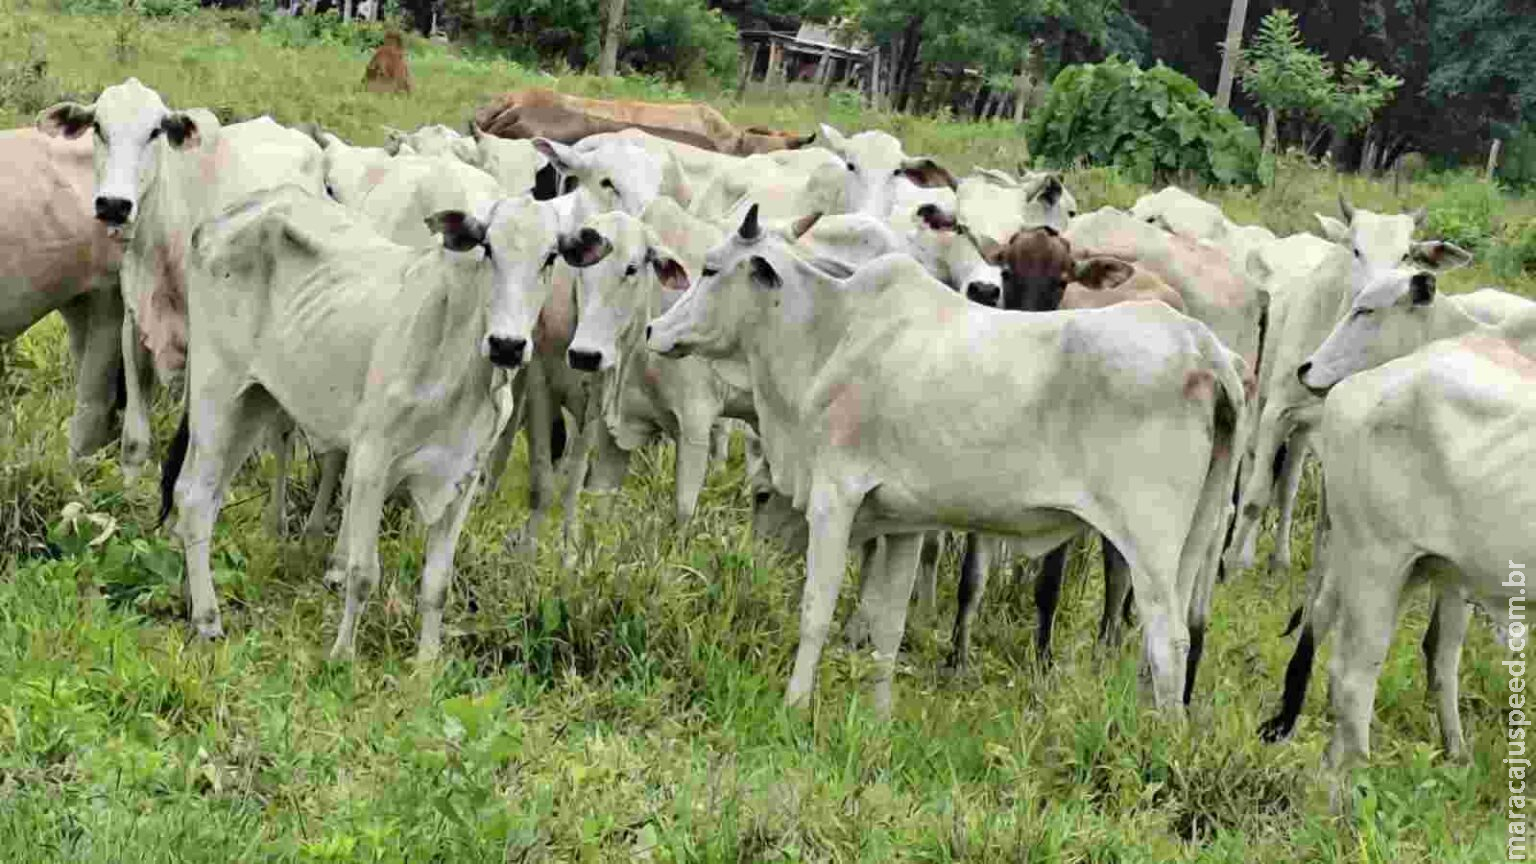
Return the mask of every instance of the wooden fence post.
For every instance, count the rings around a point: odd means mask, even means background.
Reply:
[[[1491,144],[1486,170],[1486,179],[1491,182],[1494,178],[1502,145],[1501,139],[1495,138]]]

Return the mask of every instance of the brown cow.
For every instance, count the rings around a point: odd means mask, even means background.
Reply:
[[[795,149],[809,142],[811,136],[801,136],[753,127],[744,132],[737,129],[714,108],[704,103],[656,103],[592,99],[559,93],[546,88],[529,88],[508,94],[476,113],[475,124],[490,134],[508,138],[545,138],[570,145],[588,136],[634,128],[662,138],[715,152],[742,155],[786,149]]]
[[[363,84],[368,91],[378,93],[410,93],[412,88],[411,76],[406,62],[401,32],[392,29],[386,33],[383,42],[375,52],[366,69]]]
[[[1015,233],[1002,256],[1005,283],[1004,308],[1028,311],[1098,308],[1135,300],[1159,300],[1181,312],[1185,309],[1181,295],[1149,269],[1116,257],[1093,255],[1083,250],[1074,251],[1068,239],[1047,226]]]

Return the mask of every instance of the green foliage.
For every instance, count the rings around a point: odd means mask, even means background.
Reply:
[[[1488,255],[1490,266],[1495,273],[1505,279],[1536,279],[1536,216],[1507,220]]]
[[[1241,80],[1243,89],[1265,107],[1280,112],[1297,110],[1312,111],[1321,107],[1327,100],[1330,88],[1327,64],[1320,54],[1307,50],[1302,41],[1295,14],[1284,8],[1277,8],[1261,20],[1258,33],[1243,54],[1243,74]]]
[[[1111,58],[1102,63],[1071,66],[1057,75],[1045,104],[1032,115],[1026,129],[1032,155],[1046,164],[1067,165],[1084,159],[1091,164],[1122,166],[1135,181],[1148,183],[1188,171],[1209,183],[1250,184],[1258,181],[1258,142],[1256,134],[1228,111],[1217,109],[1211,99],[1192,80],[1160,64],[1145,72],[1129,62]]]
[[[350,22],[344,21],[339,12],[333,9],[320,14],[295,16],[272,16],[265,21],[261,29],[262,38],[271,44],[287,48],[315,45],[346,47],[370,52],[382,43],[385,32],[392,25],[386,21],[373,22],[356,19]]]
[[[739,43],[736,26],[718,10],[706,9],[703,0],[628,0],[626,7],[626,33],[621,60],[632,68],[682,81],[729,80],[736,72],[739,55]]]
[[[1402,79],[1383,72],[1368,60],[1352,58],[1339,71],[1339,82],[1327,93],[1322,105],[1315,112],[1318,117],[1342,135],[1349,135],[1367,126],[1378,109],[1387,103],[1402,83]]]
[[[1441,176],[1446,186],[1428,205],[1427,235],[1448,240],[1479,254],[1485,251],[1497,228],[1497,222],[1505,203],[1497,186],[1483,181],[1470,171]]]

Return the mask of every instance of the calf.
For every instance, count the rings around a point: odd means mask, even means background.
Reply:
[[[1241,363],[1203,326],[1157,303],[1031,316],[991,310],[955,295],[905,255],[885,256],[843,281],[796,257],[785,238],[760,229],[754,210],[730,238],[706,257],[702,276],[669,311],[648,326],[650,348],[672,356],[745,357],[774,486],[806,512],[810,533],[800,644],[785,703],[798,706],[808,698],[843,574],[850,539],[888,534],[887,581],[876,588],[876,705],[888,712],[893,660],[902,635],[921,531],[946,527],[1017,536],[1027,552],[1044,552],[1089,525],[1111,536],[1132,569],[1157,706],[1172,708],[1180,703],[1191,631],[1203,629],[1219,538],[1216,527],[1232,477],[1231,449],[1242,413]],[[1010,397],[981,424],[973,414],[984,393]],[[1086,387],[1106,396],[1090,405],[1070,398]],[[1068,418],[1061,408],[1083,406]]]
[[[8,205],[0,218],[0,344],[14,340],[52,311],[58,310],[68,329],[71,354],[76,366],[75,410],[69,424],[68,445],[71,459],[78,459],[93,453],[110,441],[118,380],[121,374],[122,302],[117,281],[122,246],[108,236],[107,226],[94,218],[92,185],[93,143],[89,140],[59,140],[29,129],[0,132],[0,183],[7,191]]]
[[[418,660],[431,660],[440,650],[442,606],[451,575],[454,546],[481,474],[484,456],[511,414],[507,371],[527,361],[535,316],[549,290],[541,275],[553,262],[559,222],[550,205],[527,198],[501,200],[473,215],[454,210],[432,215],[431,226],[443,235],[441,245],[415,249],[390,243],[338,205],[295,188],[282,188],[249,199],[199,227],[191,245],[196,271],[191,299],[191,363],[179,448],[166,463],[163,487],[174,488],[178,532],[185,546],[192,621],[200,635],[212,639],[223,635],[208,559],[212,532],[227,483],[265,419],[278,410],[290,415],[321,448],[348,452],[347,502],[335,559],[344,563],[348,592],[332,658],[350,659],[361,609],[378,580],[377,533],[385,497],[404,482],[428,531],[421,595]]]
[[[833,212],[864,213],[882,218],[890,216],[904,186],[957,188],[957,180],[931,157],[908,157],[899,140],[885,132],[870,130],[848,137],[829,125],[822,124],[813,142],[818,147],[828,150],[840,160],[845,171],[840,184],[844,207]]]
[[[412,88],[410,72],[406,61],[402,36],[398,30],[392,29],[386,32],[382,43],[376,50],[366,68],[363,83],[368,92],[383,93],[410,93]]]
[[[1301,709],[1317,645],[1337,626],[1342,638],[1332,658],[1330,694],[1336,723],[1325,763],[1342,772],[1369,755],[1369,732],[1376,682],[1390,643],[1401,592],[1414,583],[1433,579],[1439,595],[1424,645],[1446,753],[1455,758],[1463,747],[1457,703],[1459,653],[1470,615],[1465,600],[1477,600],[1502,629],[1523,609],[1524,577],[1536,511],[1536,438],[1514,432],[1536,425],[1536,313],[1525,312],[1498,328],[1475,328],[1343,380],[1331,389],[1322,411],[1320,451],[1328,498],[1329,532],[1320,554],[1322,582],[1286,676],[1284,707],[1261,731],[1270,740],[1289,734]],[[1338,359],[1325,370],[1316,363],[1302,376],[1320,385],[1356,366]],[[1358,319],[1349,329],[1355,337],[1373,327]],[[1410,301],[1425,283],[1405,282]],[[1415,328],[1383,323],[1379,333]],[[1370,340],[1384,348],[1391,338]]]

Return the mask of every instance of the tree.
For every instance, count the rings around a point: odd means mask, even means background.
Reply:
[[[1402,79],[1385,73],[1368,60],[1352,57],[1340,70],[1339,79],[1317,110],[1317,117],[1333,131],[1333,141],[1329,149],[1332,154],[1344,138],[1369,125],[1374,115],[1392,96],[1402,83]]]
[[[1263,153],[1274,153],[1279,118],[1286,112],[1295,111],[1314,113],[1320,110],[1331,96],[1330,72],[1321,55],[1307,49],[1301,39],[1295,14],[1281,7],[1263,18],[1251,49],[1243,54],[1242,89],[1266,108],[1266,121],[1263,142]]]
[[[624,11],[625,0],[603,0],[601,45],[600,49],[598,74],[605,77],[615,75],[617,71],[617,61],[618,53],[623,37]]]
[[[1216,106],[1224,109],[1229,108],[1233,81],[1241,50],[1241,39],[1247,11],[1248,0],[1232,0],[1228,23],[1222,63],[1215,100]]]

